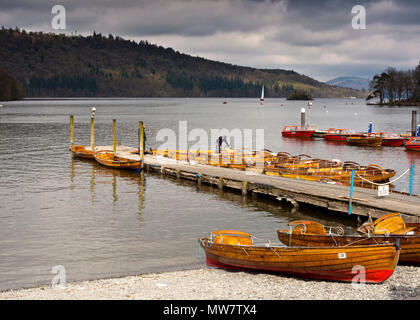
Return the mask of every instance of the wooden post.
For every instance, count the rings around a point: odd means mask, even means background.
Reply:
[[[301,111],[301,127],[302,129],[305,128],[305,108],[302,108]]]
[[[116,153],[116,138],[117,132],[116,123],[116,119],[113,119],[113,151],[115,155]]]
[[[245,196],[247,195],[248,191],[248,182],[246,181],[244,181],[242,185],[242,189],[241,192],[242,190],[242,195]]]
[[[142,165],[143,167],[144,153],[144,130],[143,121],[139,121],[139,150],[140,160],[142,161]]]
[[[91,120],[91,149],[94,153],[95,146],[94,137],[94,118],[92,115]]]
[[[410,166],[410,190],[409,195],[412,196],[413,192],[413,182],[414,170],[414,166],[412,163]]]
[[[74,116],[72,115],[70,115],[70,134],[71,146],[75,145],[74,144]]]
[[[353,168],[352,172],[351,181],[350,191],[349,204],[349,209],[348,214],[351,215],[352,213],[352,201],[353,193],[354,181],[355,171]]]
[[[411,133],[412,137],[415,137],[416,136],[417,124],[417,112],[416,110],[412,110],[412,118],[411,129]]]
[[[224,181],[223,177],[219,177],[218,184],[218,188],[219,190],[223,190]]]

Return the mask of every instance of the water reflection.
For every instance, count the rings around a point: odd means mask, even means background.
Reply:
[[[201,193],[215,195],[217,199],[222,203],[228,201],[236,204],[240,204],[243,209],[248,209],[259,212],[269,212],[274,217],[280,221],[282,225],[286,226],[289,222],[297,220],[312,220],[330,226],[339,226],[345,228],[351,233],[354,232],[358,225],[355,216],[349,216],[345,214],[339,214],[335,215],[328,211],[302,207],[294,208],[289,202],[276,200],[272,197],[251,193],[247,195],[243,195],[240,191],[225,188],[221,190],[216,186],[212,186],[205,184],[200,185],[193,181],[178,179],[169,175],[162,175],[157,172],[150,172],[150,176],[158,176],[164,180],[168,180],[177,185],[184,186]]]
[[[71,166],[71,173],[70,178],[72,189],[78,186],[75,182],[75,164],[80,160],[82,164],[90,166],[90,184],[91,202],[93,206],[96,199],[96,193],[97,181],[100,181],[100,184],[111,184],[112,190],[112,206],[114,214],[118,209],[118,203],[121,199],[121,195],[127,192],[125,185],[128,181],[129,182],[138,186],[137,195],[138,193],[138,207],[137,212],[140,217],[145,206],[145,191],[146,181],[144,171],[139,172],[135,171],[113,169],[104,167],[94,161],[90,161],[78,159],[72,159]],[[103,192],[101,196],[108,196]]]

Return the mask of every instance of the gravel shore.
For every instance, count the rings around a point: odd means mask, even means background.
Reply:
[[[374,284],[364,285],[354,288],[351,283],[306,280],[273,274],[248,272],[238,272],[207,268],[193,270],[146,274],[135,276],[68,283],[61,287],[44,286],[35,288],[6,291],[0,293],[0,299],[65,300],[137,299],[142,300],[211,300],[226,299],[245,300],[249,299],[256,300],[260,299],[269,300],[283,299],[294,300],[321,300],[338,299],[363,300],[420,299],[420,267],[398,266],[392,276],[382,284]]]

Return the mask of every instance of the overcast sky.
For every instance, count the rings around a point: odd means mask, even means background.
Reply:
[[[218,0],[139,0],[74,0],[68,1],[0,0],[0,25],[7,27],[20,27],[28,30],[65,33],[77,32],[84,35],[91,34],[94,30],[106,35],[110,33],[138,41],[145,40],[189,54],[234,64],[262,68],[277,68],[293,70],[324,81],[340,76],[351,75],[370,78],[390,65],[402,70],[413,68],[420,62],[420,0],[316,0]],[[66,10],[66,30],[54,30],[51,26],[52,15],[51,10],[54,4],[62,4]],[[351,26],[355,14],[351,12],[354,5],[363,5],[366,10],[366,30],[355,30]]]

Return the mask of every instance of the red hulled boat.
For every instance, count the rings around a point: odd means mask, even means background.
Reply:
[[[352,136],[360,137],[363,135],[362,134],[350,129],[345,128],[341,129],[330,128],[324,136],[324,139],[330,141],[337,141],[346,142],[346,138],[349,137],[354,137]]]
[[[304,138],[308,138],[312,136],[312,135],[315,131],[314,129],[302,128],[301,126],[295,125],[291,125],[293,126],[285,126],[282,132],[282,136],[285,137],[291,137]]]
[[[405,145],[405,149],[409,151],[420,151],[420,137],[412,137]]]
[[[406,139],[397,134],[386,132],[374,132],[376,133],[372,133],[368,134],[368,137],[382,137],[382,146],[384,146],[399,147],[403,145]]]

